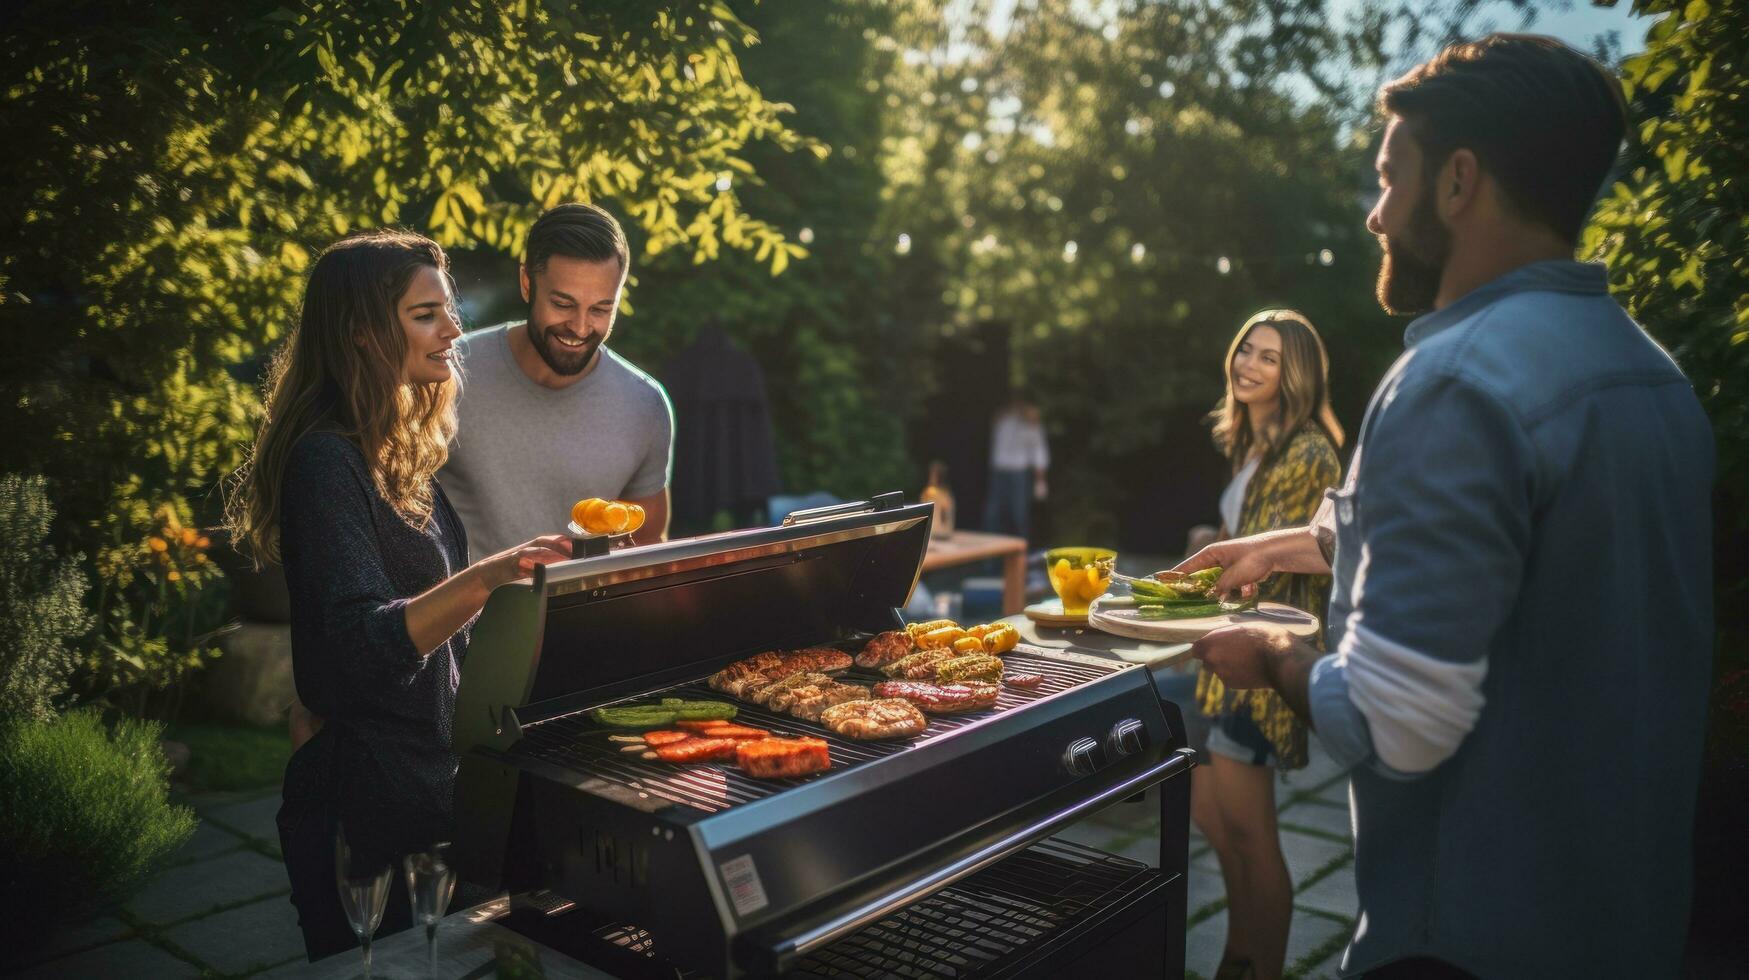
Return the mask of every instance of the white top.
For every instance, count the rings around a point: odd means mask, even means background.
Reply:
[[[990,459],[992,468],[999,471],[1014,471],[1047,470],[1049,461],[1048,447],[1043,429],[1037,422],[1029,421],[1022,412],[1005,411],[996,418],[993,429]]]
[[[1220,500],[1220,511],[1224,527],[1229,536],[1238,536],[1239,532],[1238,528],[1243,504],[1248,484],[1258,468],[1260,457],[1254,454],[1235,476],[1222,493]]]
[[[509,345],[509,324],[465,334],[456,345],[465,380],[457,407],[459,427],[446,464],[437,476],[462,521],[474,561],[539,535],[564,533],[573,502],[588,497],[627,499],[651,496],[668,486],[674,430],[672,412],[662,385],[604,346],[595,367],[581,380],[557,391],[538,385],[516,363]]]

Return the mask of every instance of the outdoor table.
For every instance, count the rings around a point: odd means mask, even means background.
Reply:
[[[945,537],[931,537],[922,567],[924,573],[993,558],[1002,558],[1004,576],[1002,611],[1004,615],[1017,614],[1024,608],[1026,540],[1020,537],[971,531],[955,531]]]

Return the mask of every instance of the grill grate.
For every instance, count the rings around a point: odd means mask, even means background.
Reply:
[[[778,780],[755,780],[731,766],[711,765],[682,766],[642,760],[608,738],[611,733],[591,722],[585,709],[528,725],[513,752],[584,774],[617,781],[644,795],[713,812],[769,796],[813,777]],[[1000,711],[1014,710],[1113,673],[1126,665],[1040,656],[1017,651],[1004,657],[1011,671],[1041,674],[1045,680],[1032,690],[1002,686],[994,709],[962,715],[930,716],[929,728],[914,739],[885,742],[847,740],[819,725],[740,701],[736,721],[772,731],[775,735],[805,735],[824,739],[830,744],[831,773],[859,765],[951,733]],[[725,699],[697,680],[623,699],[633,701],[663,696],[693,699]],[[871,685],[887,677],[855,667],[842,680]]]
[[[968,980],[995,971],[1114,900],[1152,872],[1146,865],[1053,837],[858,932],[802,961],[788,976],[857,976],[927,978],[931,980]],[[648,930],[618,922],[595,931],[596,936],[607,943],[647,957],[659,957],[658,941]]]

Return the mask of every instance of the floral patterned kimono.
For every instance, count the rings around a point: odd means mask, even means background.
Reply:
[[[1332,441],[1315,422],[1308,421],[1281,449],[1261,462],[1247,486],[1235,535],[1241,537],[1308,523],[1321,503],[1325,489],[1337,485],[1340,478],[1340,463]],[[1230,690],[1205,666],[1198,671],[1197,698],[1200,709],[1212,718],[1227,712],[1246,712],[1270,742],[1281,770],[1299,769],[1307,765],[1307,726],[1272,689]],[[1259,588],[1259,600],[1283,603],[1312,613],[1322,620],[1327,613],[1330,588],[1330,577],[1283,573],[1267,579]],[[1322,645],[1322,632],[1314,642]]]

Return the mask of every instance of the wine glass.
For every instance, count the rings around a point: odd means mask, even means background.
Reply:
[[[402,861],[414,920],[425,926],[428,943],[428,974],[435,979],[435,937],[437,929],[451,899],[456,879],[455,869],[449,858],[449,843],[438,843],[426,851],[407,854]]]
[[[337,829],[335,854],[337,883],[341,904],[351,926],[362,946],[365,979],[371,978],[371,939],[381,922],[392,880],[392,867],[386,863],[361,873],[354,867],[354,855],[346,840],[344,826]]]

